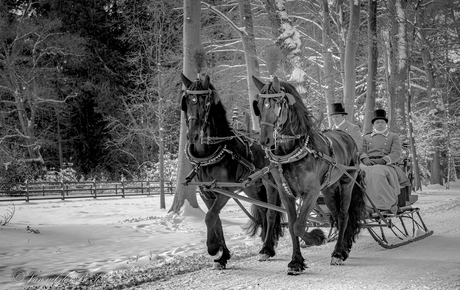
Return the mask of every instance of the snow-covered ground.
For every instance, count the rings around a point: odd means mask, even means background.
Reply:
[[[173,195],[166,195],[166,209],[161,209],[159,196],[153,197],[89,199],[60,200],[25,202],[16,203],[14,216],[10,223],[0,228],[0,289],[19,289],[24,286],[35,285],[41,282],[109,272],[115,269],[129,269],[180,255],[202,254],[206,253],[205,242],[206,228],[204,222],[204,212],[200,209],[193,209],[188,205],[183,207],[184,212],[180,215],[167,214],[173,200]],[[241,226],[245,225],[247,218],[233,201],[225,207],[222,215],[229,246],[244,243],[254,243],[241,231]],[[0,218],[12,207],[11,203],[0,203]],[[201,209],[206,207],[200,203]],[[31,230],[40,232],[34,234]]]
[[[438,186],[431,186],[418,193],[419,197],[417,204],[422,210],[422,214],[427,225],[434,232],[433,236],[409,245],[391,250],[383,249],[364,231],[344,266],[329,266],[329,258],[334,243],[302,250],[309,267],[303,274],[295,277],[285,275],[291,252],[290,239],[284,237],[279,243],[277,255],[270,262],[257,262],[255,256],[260,243],[258,238],[248,238],[240,228],[247,223],[247,217],[232,200],[221,213],[228,246],[235,256],[229,262],[227,271],[212,270],[212,259],[206,255],[204,212],[186,205],[180,215],[167,214],[174,196],[166,195],[166,209],[160,209],[159,197],[118,198],[91,200],[45,201],[15,204],[16,212],[10,223],[0,227],[0,289],[19,289],[40,285],[49,285],[93,276],[99,279],[110,279],[110,273],[129,276],[153,265],[161,265],[165,268],[169,260],[184,256],[170,273],[175,276],[136,286],[130,289],[291,289],[300,288],[308,289],[460,289],[460,185],[455,185],[450,191]],[[0,203],[0,218],[12,206],[8,203]],[[198,270],[188,273],[187,269],[181,269],[196,266]],[[198,263],[204,263],[205,267],[199,267]],[[201,209],[205,209],[204,205],[200,202]],[[185,261],[193,261],[191,266]]]

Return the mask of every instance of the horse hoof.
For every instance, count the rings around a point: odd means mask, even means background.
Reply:
[[[332,257],[331,260],[330,264],[333,265],[343,265],[344,263],[344,261],[340,258],[336,257]]]
[[[258,261],[268,261],[270,257],[268,254],[259,254]]]
[[[301,274],[302,272],[302,270],[291,268],[289,268],[287,274],[290,276],[296,276]]]
[[[226,266],[219,263],[214,263],[214,267],[212,267],[216,270],[222,270],[226,269]]]
[[[303,248],[307,248],[310,246],[306,245],[305,241],[301,240],[300,243],[300,247]]]

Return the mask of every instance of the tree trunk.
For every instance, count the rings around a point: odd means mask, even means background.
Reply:
[[[353,121],[354,111],[354,106],[356,91],[355,89],[356,85],[356,53],[358,45],[358,37],[360,14],[360,8],[361,0],[350,0],[350,20],[347,37],[345,50],[344,69],[345,76],[344,89],[344,100],[345,110],[348,114],[347,117],[348,121]]]
[[[373,113],[375,109],[376,89],[377,70],[378,62],[377,34],[377,0],[369,0],[368,9],[368,43],[369,47],[368,52],[368,70],[367,87],[365,109],[365,115],[363,125],[362,133],[365,134],[372,131],[372,125],[371,121],[373,117]]]
[[[389,125],[392,131],[396,133],[406,135],[406,129],[405,114],[404,110],[405,106],[405,99],[407,95],[406,83],[407,71],[407,59],[408,51],[405,7],[407,3],[401,0],[389,0],[389,14],[391,19],[390,44],[391,44],[390,57],[389,97],[390,97],[388,110],[389,121]]]
[[[434,130],[442,128],[442,112],[439,107],[437,98],[441,98],[436,87],[436,82],[434,78],[431,56],[429,50],[431,46],[425,36],[424,23],[420,22],[423,28],[419,30],[418,36],[422,44],[421,53],[426,76],[427,82],[427,87],[426,94],[429,102],[430,114],[432,118],[432,129]],[[432,140],[433,148],[431,167],[431,184],[442,184],[441,168],[440,159],[440,154],[438,146],[440,145],[440,140],[435,139]],[[416,15],[422,21],[423,19],[423,10]],[[440,99],[439,105],[442,103],[442,99]]]
[[[201,46],[201,39],[200,35],[201,29],[201,5],[199,0],[184,0],[183,38],[183,52],[184,56],[183,67],[183,73],[190,79],[195,79],[197,73],[195,70],[193,63],[193,56],[192,54],[195,49]],[[181,112],[181,125],[180,130],[178,175],[177,176],[176,192],[173,203],[168,212],[178,212],[183,205],[186,199],[189,201],[192,207],[197,208],[199,207],[196,196],[196,186],[184,186],[182,183],[191,170],[192,169],[191,164],[185,155],[186,135],[187,131],[184,112]]]
[[[255,114],[253,108],[253,102],[256,98],[258,91],[254,84],[252,80],[252,76],[259,77],[259,66],[257,56],[254,33],[252,15],[251,10],[251,6],[249,0],[238,0],[239,5],[240,17],[246,33],[241,33],[242,40],[244,49],[245,59],[247,70],[247,80],[249,95],[249,104],[252,123],[252,129],[257,132],[260,131],[260,127],[258,118]]]
[[[338,32],[339,36],[338,40],[339,44],[338,47],[340,58],[340,67],[339,72],[340,70],[343,85],[345,82],[345,74],[344,70],[345,66],[344,61],[345,55],[346,31],[344,21],[345,15],[344,17],[343,4],[344,0],[337,0],[336,5],[336,12],[338,16],[338,18],[336,30]],[[343,101],[343,97],[339,101]]]
[[[413,187],[416,191],[421,190],[422,190],[421,182],[420,169],[418,163],[418,156],[416,152],[416,149],[413,135],[412,116],[411,99],[412,101],[412,91],[410,91],[408,98],[407,107],[408,107],[407,111],[408,115],[408,128],[409,132],[410,148],[412,156],[412,170],[414,181]]]
[[[327,107],[328,125],[329,129],[332,125],[332,120],[330,115],[332,103],[335,103],[334,96],[334,90],[335,92],[334,83],[333,59],[332,57],[329,29],[330,29],[329,24],[330,21],[328,1],[327,0],[323,0],[322,5],[322,17],[323,21],[322,34],[322,52],[324,64],[324,71],[325,93]]]
[[[435,81],[433,75],[431,64],[431,60],[427,45],[426,43],[422,49],[422,57],[425,69],[427,81],[427,89],[426,93],[429,101],[430,111],[434,120],[432,129],[440,128],[443,126],[439,120],[439,113],[435,113],[437,109],[435,104],[437,100],[433,100],[438,96],[433,96],[433,89],[435,89]],[[438,148],[439,144],[439,140],[433,140],[434,151],[432,155],[431,170],[431,184],[442,184],[441,169],[440,159],[439,155],[440,153]]]

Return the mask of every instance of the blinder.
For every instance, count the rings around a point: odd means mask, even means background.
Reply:
[[[287,115],[288,111],[287,109],[288,105],[292,105],[296,102],[294,97],[290,94],[283,91],[279,93],[269,94],[259,94],[259,97],[263,99],[274,99],[275,101],[273,110],[274,114],[278,117],[277,124],[281,125],[285,123],[287,119]],[[253,104],[254,111],[257,116],[260,116],[260,111],[257,106],[258,102],[256,99]],[[270,109],[270,102],[268,101],[264,101],[263,105],[266,109]],[[267,122],[262,122],[265,123]]]
[[[188,90],[188,89],[184,91],[181,102],[181,110],[185,112],[187,108],[187,103],[186,105],[187,98],[191,95],[191,99],[192,104],[196,104],[198,101],[198,96],[196,95],[207,95],[207,100],[205,101],[209,102],[208,98],[213,95],[213,91],[211,89],[203,90]]]

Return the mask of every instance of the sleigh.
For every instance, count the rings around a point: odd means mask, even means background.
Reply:
[[[361,228],[367,230],[371,237],[381,246],[387,249],[391,249],[412,243],[423,239],[433,234],[433,231],[428,228],[422,217],[422,210],[415,205],[419,197],[412,191],[412,163],[407,144],[403,144],[404,155],[399,165],[408,178],[411,184],[401,188],[398,198],[398,211],[394,213],[376,208],[362,219],[360,224]],[[263,207],[285,213],[287,211],[281,206],[276,206],[257,200],[248,197],[242,194],[244,188],[254,183],[268,174],[272,168],[268,167],[256,171],[245,180],[238,183],[228,183],[220,182],[216,180],[212,182],[189,182],[188,185],[194,185],[228,196],[234,200],[251,219],[251,215],[248,210],[244,208],[240,201],[246,202]],[[322,195],[317,200],[316,204],[313,210],[309,215],[307,224],[308,228],[321,228],[326,234],[328,242],[336,240],[338,232],[332,221],[330,211],[326,205]],[[247,133],[249,129],[240,123],[235,117],[233,125],[244,137],[254,140],[257,138],[257,133]],[[241,189],[233,192],[222,189],[226,187],[236,187]],[[306,247],[305,243],[300,246]],[[271,185],[276,188],[276,184]],[[300,203],[296,205],[300,208]]]

